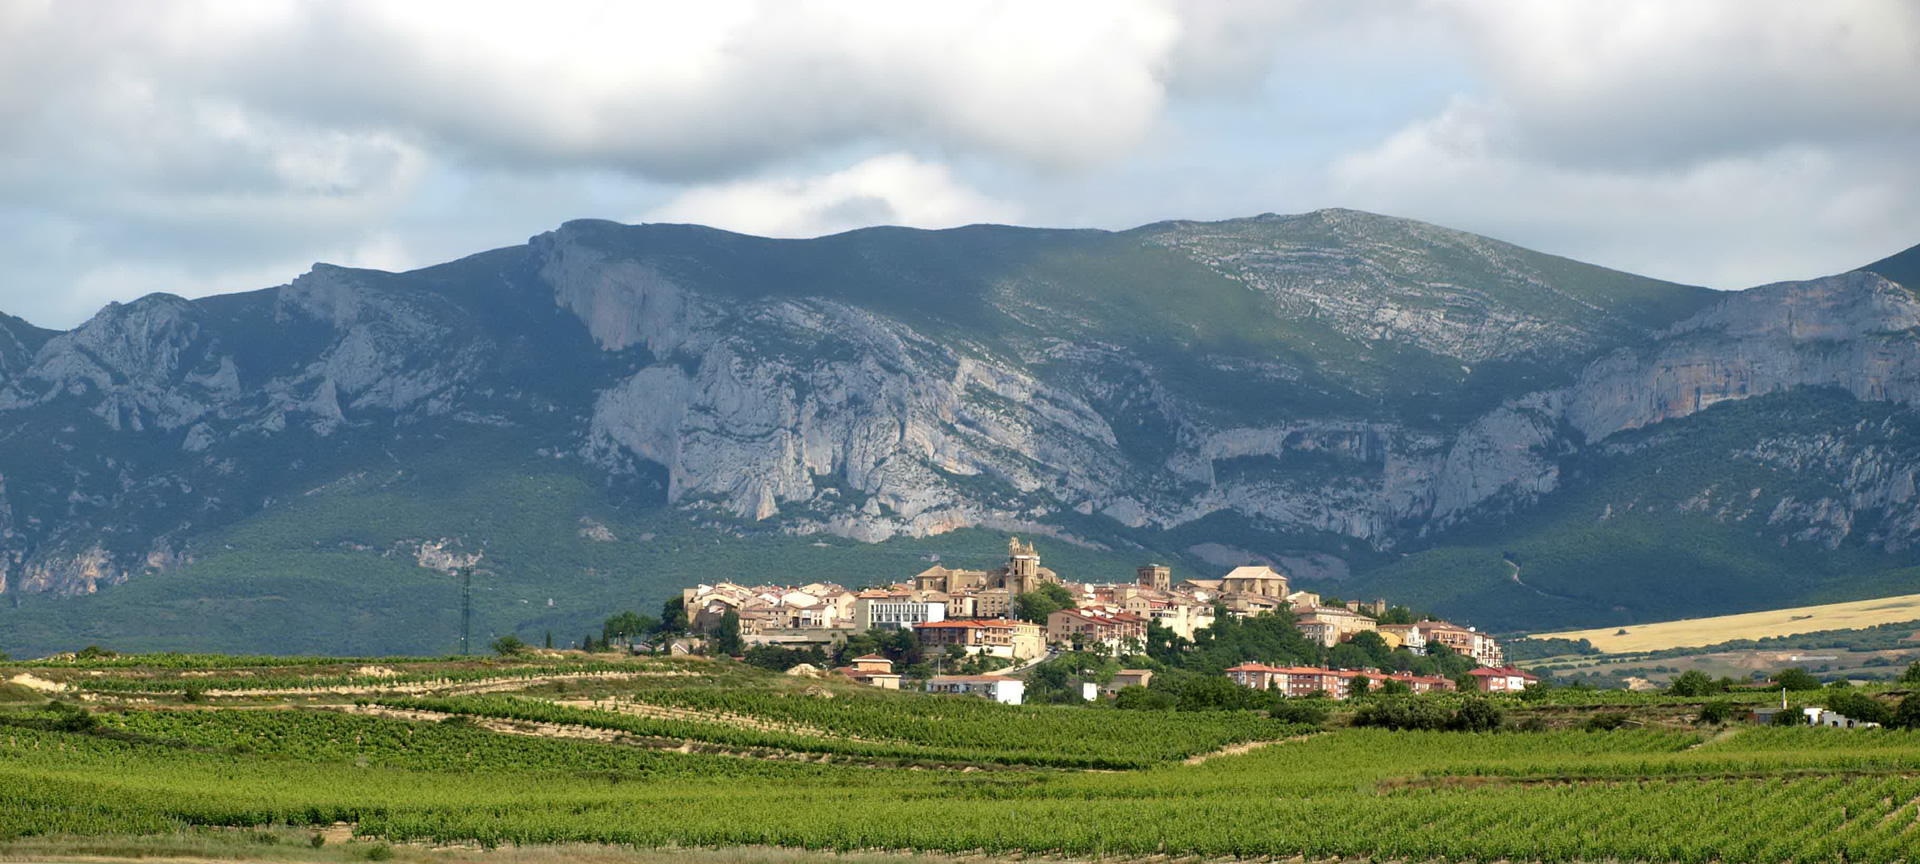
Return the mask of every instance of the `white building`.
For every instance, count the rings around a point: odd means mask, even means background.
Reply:
[[[918,601],[906,598],[890,597],[882,599],[861,597],[856,601],[854,607],[854,624],[857,630],[863,631],[873,629],[896,630],[913,628],[917,624],[947,621],[948,603],[937,601]]]
[[[934,693],[962,694],[982,696],[1003,704],[1014,705],[1022,704],[1025,683],[1020,679],[1002,676],[935,676],[927,681],[927,692]]]

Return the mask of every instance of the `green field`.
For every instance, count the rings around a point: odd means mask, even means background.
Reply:
[[[834,678],[786,676],[720,660],[557,656],[511,660],[355,660],[162,656],[0,665],[8,689],[0,707],[0,858],[119,849],[178,856],[250,857],[244,843],[280,844],[335,834],[334,860],[429,856],[446,843],[531,849],[574,843],[634,849],[767,847],[1001,855],[1515,861],[1901,861],[1920,839],[1920,731],[1761,728],[1697,723],[1701,699],[1571,690],[1494,699],[1505,721],[1492,733],[1355,729],[1352,704],[1313,724],[1281,722],[1256,711],[1130,711],[1101,706],[1003,706],[976,699],[872,690]],[[1463,704],[1458,694],[1433,699],[1434,708]],[[1820,690],[1793,697],[1818,705]],[[1901,690],[1868,689],[1891,701]]]

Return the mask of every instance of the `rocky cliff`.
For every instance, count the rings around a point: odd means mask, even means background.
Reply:
[[[682,513],[720,538],[821,537],[881,544],[975,529],[1049,534],[1076,545],[1211,566],[1230,559],[1292,561],[1316,575],[1342,577],[1493,531],[1611,470],[1623,451],[1661,459],[1659,441],[1619,442],[1727,404],[1831,387],[1866,405],[1909,406],[1920,391],[1920,303],[1908,289],[1870,271],[1722,294],[1638,278],[1433,226],[1346,210],[1211,223],[1162,223],[1127,232],[1054,232],[984,226],[940,233],[879,229],[808,241],[771,241],[693,227],[574,222],[518,246],[403,275],[318,266],[284,287],[193,302],[161,294],[107,308],[76,330],[56,334],[0,319],[0,593],[75,596],[222,555],[204,539],[341,479],[408,467],[405,453],[455,451],[485,437],[580,471],[622,507]],[[1915,534],[1914,464],[1860,428],[1749,436],[1723,455],[1780,472],[1842,472],[1835,496],[1781,488],[1748,496],[1778,537],[1828,548],[1858,540],[1901,566]],[[1690,512],[1728,514],[1721,488]],[[542,530],[583,536],[580,512]]]

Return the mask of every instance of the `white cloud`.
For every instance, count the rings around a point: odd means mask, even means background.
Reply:
[[[1482,93],[1458,96],[1445,109],[1329,166],[1331,196],[1347,204],[1438,222],[1649,275],[1732,288],[1834,272],[1866,263],[1919,240],[1920,202],[1904,192],[1920,180],[1920,6],[1895,0],[1834,0],[1818,3],[1742,0],[1495,3],[1484,0],[1440,0],[1432,5],[1459,29],[1484,77]]]
[[[1518,155],[1507,146],[1511,116],[1504,107],[1463,99],[1435,118],[1412,125],[1376,147],[1342,158],[1329,170],[1333,197],[1357,207],[1434,221],[1620,269],[1721,288],[1738,288],[1791,278],[1808,278],[1860,266],[1915,242],[1914,227],[1920,224],[1920,203],[1904,191],[1920,187],[1920,167],[1905,149],[1780,145],[1759,153],[1729,153],[1675,167],[1628,171],[1596,166],[1564,166]]]
[[[779,237],[812,237],[874,225],[894,225],[924,228],[943,228],[983,222],[1012,222],[1018,218],[1018,207],[988,198],[958,182],[945,166],[923,162],[901,153],[871,158],[842,171],[811,177],[752,180],[693,188],[646,214],[645,220],[697,223],[745,233]]]
[[[1492,0],[1437,0],[1467,42],[1468,53],[1487,74],[1492,96],[1512,110],[1511,145],[1532,158],[1574,164],[1633,168],[1672,165],[1783,146],[1912,137],[1920,131],[1920,6],[1906,0],[1568,0],[1564,2],[1496,2]]]

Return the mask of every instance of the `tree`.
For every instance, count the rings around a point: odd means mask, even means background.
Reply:
[[[1325,722],[1329,712],[1326,700],[1309,698],[1284,698],[1277,701],[1268,713],[1271,719],[1285,723],[1318,726]]]
[[[1363,631],[1355,634],[1346,644],[1360,650],[1368,658],[1366,666],[1383,669],[1390,665],[1393,650],[1379,633],[1372,631]]]
[[[1408,607],[1395,605],[1390,607],[1376,619],[1379,624],[1415,624],[1419,619]]]
[[[1899,678],[1900,683],[1910,685],[1920,685],[1920,662],[1916,662],[1909,665]]]
[[[1818,678],[1802,668],[1794,667],[1782,670],[1774,675],[1773,680],[1775,684],[1791,691],[1808,691],[1820,689],[1822,685]]]
[[[1733,713],[1732,705],[1725,701],[1712,701],[1703,705],[1699,714],[1698,721],[1703,724],[1724,724],[1730,719]]]
[[[1910,693],[1902,699],[1887,725],[1897,728],[1902,728],[1912,730],[1920,730],[1920,693]]]
[[[1329,653],[1327,660],[1329,666],[1338,669],[1355,669],[1370,668],[1376,665],[1372,657],[1365,650],[1351,642],[1346,642],[1334,646]]]
[[[1893,720],[1895,712],[1884,703],[1856,689],[1849,688],[1835,692],[1826,698],[1826,706],[1829,710],[1856,721],[1888,724]]]
[[[1064,586],[1053,583],[1043,583],[1033,591],[1017,595],[1012,602],[1012,615],[1021,620],[1044,624],[1053,612],[1076,608],[1075,597]]]
[[[688,630],[689,624],[683,602],[676,598],[668,598],[663,605],[660,619],[658,633],[666,635],[684,635]]]
[[[1479,697],[1471,697],[1464,700],[1455,712],[1451,726],[1458,731],[1481,732],[1498,730],[1504,718],[1502,711],[1489,700]]]
[[[728,609],[715,629],[712,638],[712,644],[715,651],[724,656],[735,656],[743,653],[745,646],[741,633],[740,619],[736,610]]]
[[[659,632],[661,626],[659,621],[648,616],[639,615],[630,610],[608,618],[603,624],[602,639],[609,644],[618,641],[624,642],[630,649],[637,639]]]
[[[1703,672],[1698,670],[1687,670],[1673,680],[1668,689],[1668,694],[1684,697],[1700,697],[1723,691],[1724,688]]]
[[[1410,695],[1412,691],[1409,685],[1401,681],[1390,679],[1386,679],[1381,682],[1378,693],[1384,696],[1397,696]]]
[[[497,654],[503,656],[514,656],[519,655],[527,651],[529,646],[513,634],[509,634],[494,640],[491,644],[492,650]]]
[[[1353,677],[1349,685],[1348,693],[1351,698],[1359,698],[1367,696],[1371,689],[1371,679],[1363,675]]]
[[[553,648],[553,642],[551,630],[545,631],[544,642],[544,648],[550,650]]]
[[[1113,703],[1114,708],[1125,710],[1171,710],[1174,706],[1172,698],[1139,685],[1129,685],[1117,691]]]
[[[1427,646],[1427,657],[1434,662],[1434,674],[1458,680],[1463,674],[1477,667],[1478,663],[1468,656],[1459,654],[1444,644],[1433,642]]]

